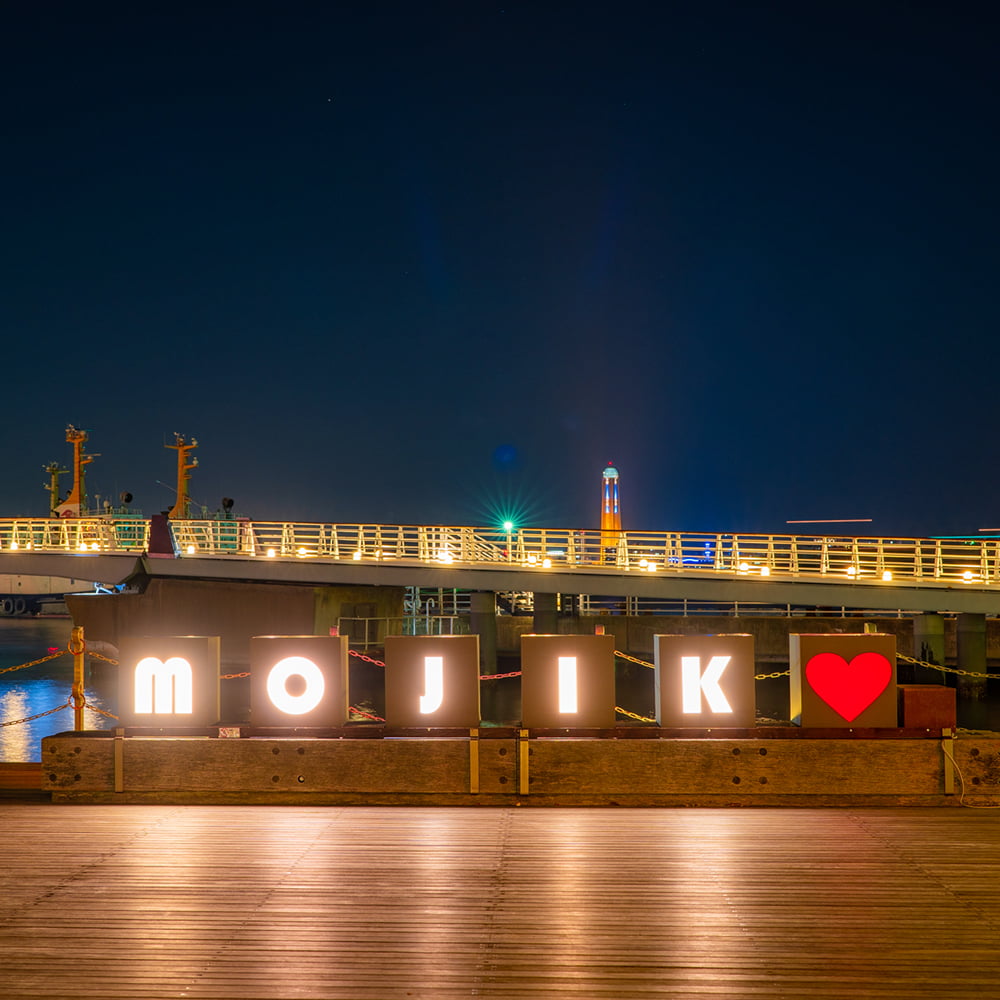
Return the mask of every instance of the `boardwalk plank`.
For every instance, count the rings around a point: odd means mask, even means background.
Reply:
[[[849,810],[496,809],[188,806],[75,807],[8,803],[0,805],[0,970],[0,998],[255,1000],[259,997],[382,1000],[471,998],[656,998],[962,1000],[1000,998],[1000,815],[985,810],[897,809]]]

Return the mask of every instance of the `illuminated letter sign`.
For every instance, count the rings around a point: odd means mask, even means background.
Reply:
[[[575,714],[578,710],[577,681],[577,658],[573,656],[560,656],[558,660],[559,694],[559,714]]]
[[[213,725],[219,721],[219,637],[174,637],[126,638],[122,640],[119,652],[119,716],[124,726],[170,726],[199,727]]]
[[[139,661],[135,668],[134,697],[134,710],[137,714],[178,715],[191,715],[193,711],[193,676],[191,664],[182,657],[169,657],[165,663],[157,657],[148,656]]]
[[[385,712],[387,725],[397,727],[447,727],[476,728],[480,723],[479,635],[459,635],[455,636],[390,636],[385,639]]]
[[[655,687],[657,722],[662,727],[672,728],[695,727],[699,728],[720,727],[745,728],[755,725],[754,650],[753,636],[732,634],[710,636],[654,635],[654,656],[656,668]]]
[[[521,696],[522,700],[521,723],[528,728],[613,728],[615,720],[614,636],[610,635],[521,635]]]
[[[347,638],[340,636],[258,636],[250,638],[250,666],[251,680],[250,719],[254,726],[330,727],[344,725],[348,719],[347,656]]]
[[[896,677],[896,638],[890,634],[861,633],[857,634],[793,634],[789,636],[790,652],[790,714],[792,721],[804,727],[819,728],[895,728],[898,724]]]
[[[697,656],[686,656],[681,658],[682,676],[682,710],[685,715],[700,714],[702,710],[702,695],[707,703],[711,712],[717,714],[732,714],[732,709],[719,683],[723,672],[730,662],[731,656],[712,656],[706,669],[702,672],[701,658]]]

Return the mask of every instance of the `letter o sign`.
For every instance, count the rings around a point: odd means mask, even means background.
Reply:
[[[272,668],[267,677],[266,688],[269,699],[280,710],[291,715],[301,715],[313,711],[322,700],[325,692],[325,684],[322,671],[313,661],[301,656],[290,656],[281,660]],[[295,676],[301,677],[305,683],[305,689],[299,694],[290,694],[287,687],[288,680]]]

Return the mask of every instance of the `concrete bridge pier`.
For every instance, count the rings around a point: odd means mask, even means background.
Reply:
[[[558,634],[558,593],[542,593],[534,592],[533,597],[534,610],[533,625],[533,631],[537,634]]]
[[[913,618],[913,654],[916,659],[943,666],[945,662],[945,623],[942,615],[934,613],[924,613]],[[901,671],[906,683],[931,684],[946,684],[946,674],[927,667],[905,664],[901,664],[905,669]]]
[[[987,674],[986,618],[984,614],[968,613],[960,613],[956,620],[957,667],[983,675]],[[957,675],[957,689],[959,698],[981,700],[986,696],[986,677],[969,677]]]
[[[470,595],[470,631],[479,636],[480,673],[485,674],[497,673],[497,621],[496,594],[491,591],[473,591]]]

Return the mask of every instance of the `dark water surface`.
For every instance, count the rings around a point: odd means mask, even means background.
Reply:
[[[65,705],[70,697],[73,678],[73,657],[68,653],[58,658],[29,668],[0,674],[0,762],[40,761],[42,737],[74,728],[74,712],[69,707],[35,720],[21,723],[16,721]],[[72,625],[68,618],[0,618],[0,670],[31,661],[68,646]],[[85,679],[88,702],[106,711],[114,710],[107,697],[107,683],[96,686],[89,667]],[[95,711],[85,710],[85,726],[89,729],[107,729],[113,722]]]

